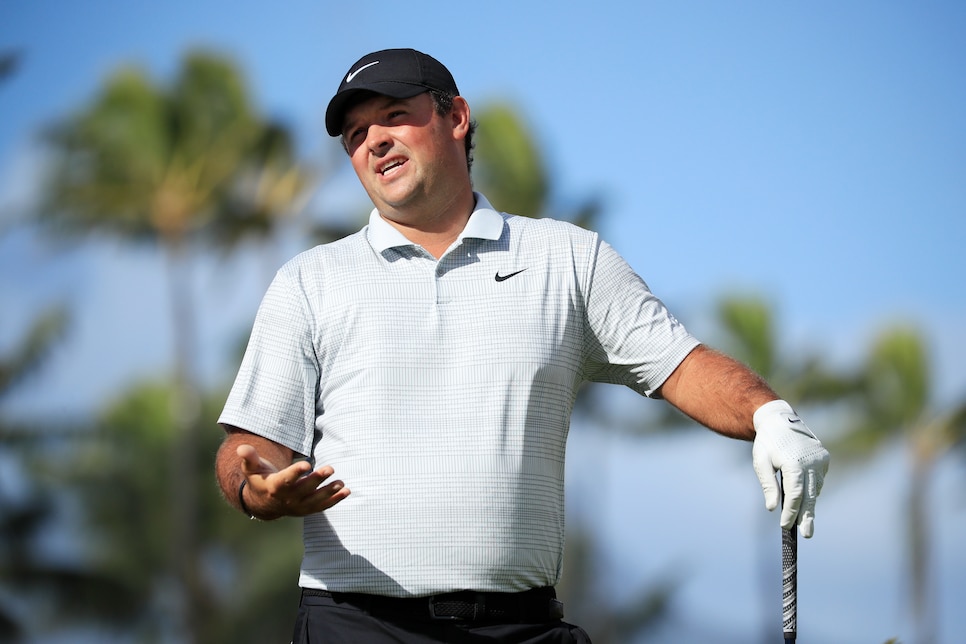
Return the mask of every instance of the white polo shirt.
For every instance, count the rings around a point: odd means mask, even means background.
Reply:
[[[304,520],[305,551],[300,578],[301,586],[396,596],[424,595],[463,589],[510,592],[558,583],[564,543],[564,458],[571,411],[579,385],[586,380],[624,384],[645,395],[658,388],[697,343],[620,256],[595,233],[552,219],[533,219],[498,213],[477,193],[477,206],[460,237],[439,261],[407,239],[373,211],[367,226],[357,233],[298,255],[279,270],[259,309],[247,351],[219,422],[259,434],[332,467],[352,492],[346,501]]]

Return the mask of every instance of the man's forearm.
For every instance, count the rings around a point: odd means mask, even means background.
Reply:
[[[693,419],[717,432],[730,437],[745,440],[754,440],[753,414],[760,406],[779,397],[763,379],[743,364],[726,355],[701,345],[689,354],[661,387],[660,393],[671,404]]]
[[[294,454],[287,448],[264,438],[234,427],[226,427],[226,435],[216,455],[216,479],[227,502],[240,511],[245,511],[240,505],[239,496],[239,491],[242,481],[246,478],[241,465],[241,459],[236,452],[240,445],[250,445],[254,447],[262,458],[272,463],[278,470],[287,466],[292,462]]]

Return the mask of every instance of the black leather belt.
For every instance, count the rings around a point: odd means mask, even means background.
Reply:
[[[554,588],[544,587],[517,593],[504,593],[463,591],[423,597],[398,598],[358,593],[332,592],[323,590],[303,588],[302,595],[331,598],[336,604],[345,603],[375,615],[420,620],[437,620],[479,622],[525,623],[539,623],[563,619],[563,604],[557,600]]]

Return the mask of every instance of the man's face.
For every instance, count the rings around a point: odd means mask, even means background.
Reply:
[[[397,99],[381,95],[374,95],[350,108],[345,117],[343,128],[343,140],[355,171],[374,204],[383,216],[408,224],[416,224],[412,216],[433,216],[454,191],[463,188],[468,179],[463,141],[465,131],[459,111],[466,103],[459,98],[455,100],[456,110],[442,117],[435,110],[431,94],[424,93],[407,99]]]

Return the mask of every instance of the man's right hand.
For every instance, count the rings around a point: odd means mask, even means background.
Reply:
[[[241,460],[241,469],[248,481],[245,492],[245,504],[252,513],[259,518],[270,519],[286,516],[304,516],[326,510],[346,498],[351,492],[340,479],[321,485],[334,474],[334,469],[327,464],[313,471],[308,461],[297,461],[280,470],[269,460],[261,457],[254,446],[246,443],[236,447],[236,454]]]

